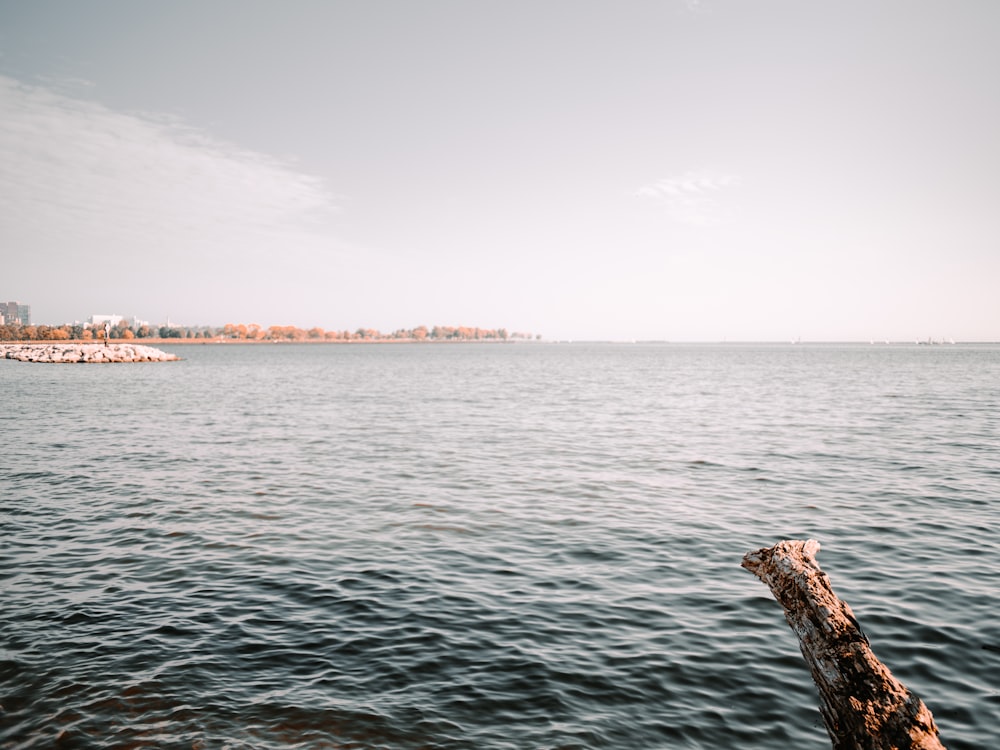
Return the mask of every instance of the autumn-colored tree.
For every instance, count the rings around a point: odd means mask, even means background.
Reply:
[[[432,330],[432,338],[437,339],[446,339],[453,338],[456,330],[454,327],[442,326],[434,326]]]
[[[422,325],[412,329],[400,328],[386,334],[374,328],[358,328],[354,331],[344,330],[325,330],[319,326],[305,329],[290,325],[275,325],[265,329],[257,324],[239,324],[227,323],[221,330],[208,327],[185,327],[163,326],[151,329],[146,323],[132,330],[123,320],[110,329],[110,338],[128,339],[158,336],[162,338],[213,338],[217,335],[232,339],[259,341],[265,340],[280,341],[405,341],[409,340],[420,341],[465,340],[470,341],[532,339],[534,334],[517,332],[510,333],[505,329],[487,329],[465,326],[452,327],[435,325],[432,329]],[[0,326],[0,340],[61,340],[70,339],[90,341],[104,339],[105,333],[103,326],[65,325],[54,327],[45,325],[27,326],[14,323]]]
[[[53,327],[45,326],[45,332],[39,331],[39,336],[44,340],[60,340],[65,337],[68,338],[68,334],[59,327]]]
[[[112,338],[119,339],[125,338],[125,332],[131,330],[127,323],[123,318],[111,328],[110,333]]]

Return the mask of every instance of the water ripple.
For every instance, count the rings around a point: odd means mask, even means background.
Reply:
[[[10,395],[3,424],[23,439],[9,444],[0,485],[0,577],[5,601],[0,616],[0,744],[5,748],[609,748],[828,748],[811,679],[776,603],[738,564],[743,552],[788,537],[816,537],[823,543],[822,562],[885,662],[931,706],[951,750],[995,746],[1000,723],[997,535],[1000,349],[976,348],[569,346],[505,347],[199,347],[175,367],[131,373],[0,368],[0,384]]]

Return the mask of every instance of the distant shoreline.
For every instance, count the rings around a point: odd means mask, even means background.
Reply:
[[[512,344],[535,343],[530,341],[487,339],[418,339],[414,338],[394,339],[390,338],[378,339],[313,339],[291,340],[259,339],[195,338],[167,338],[153,337],[139,338],[129,339],[112,338],[108,340],[109,345],[123,344],[134,345],[278,345],[301,344],[311,345],[402,344],[410,343],[425,344]],[[11,344],[34,346],[44,346],[54,344],[83,345],[103,345],[104,339],[77,339],[41,340],[40,339],[0,341],[0,345]]]
[[[311,345],[444,344],[448,345],[467,344],[611,344],[700,346],[787,346],[791,345],[814,346],[848,346],[899,347],[925,346],[942,347],[959,346],[1000,345],[1000,340],[915,341],[906,340],[881,342],[855,341],[745,341],[621,340],[605,339],[489,339],[433,338],[309,339],[294,340],[289,339],[191,338],[136,337],[131,339],[109,338],[109,345],[281,345],[300,344]],[[103,344],[103,339],[14,339],[0,341],[0,345],[11,344],[38,346],[53,344],[84,345]]]

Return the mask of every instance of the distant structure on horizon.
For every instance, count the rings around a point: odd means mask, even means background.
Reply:
[[[123,316],[115,314],[96,314],[90,316],[87,322],[89,326],[102,326],[106,323],[113,327],[114,327],[124,320]]]
[[[16,301],[9,301],[5,303],[0,303],[0,325],[4,325],[18,323],[24,326],[30,325],[30,305],[20,303]]]

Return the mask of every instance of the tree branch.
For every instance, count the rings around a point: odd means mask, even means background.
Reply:
[[[822,701],[820,708],[834,750],[944,750],[932,714],[917,696],[892,676],[888,668],[878,660],[849,606],[835,595],[825,574],[814,559],[821,546],[817,541],[785,540],[772,547],[746,553],[741,564],[764,582],[784,609],[786,620],[798,638],[801,651],[810,669]]]

